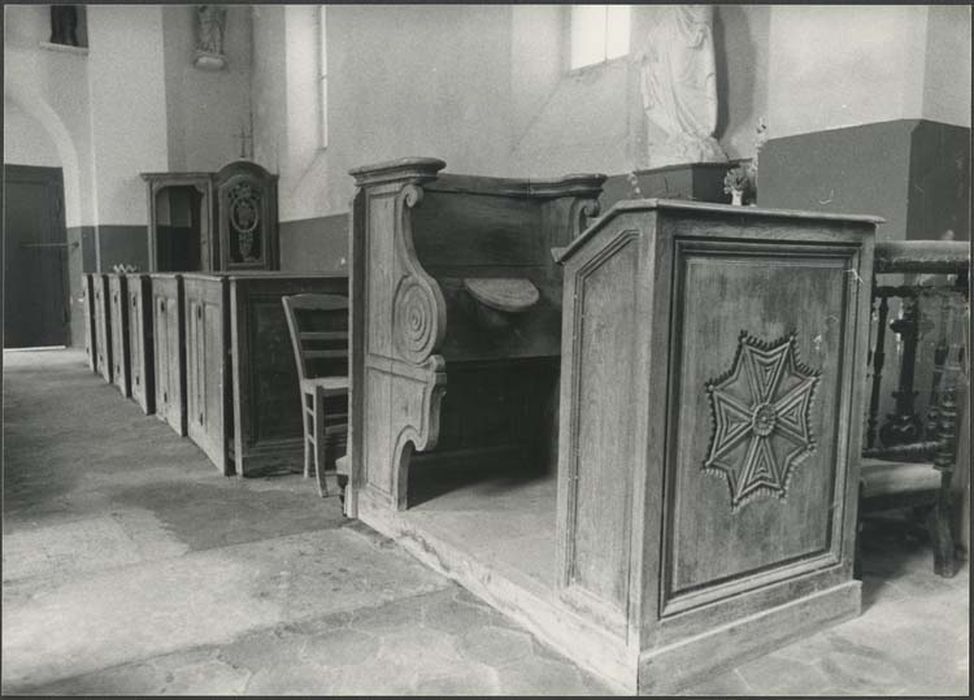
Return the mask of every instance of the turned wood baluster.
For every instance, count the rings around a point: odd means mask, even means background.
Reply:
[[[918,341],[918,327],[919,305],[916,297],[902,297],[902,317],[890,323],[891,330],[901,336],[903,346],[898,389],[892,394],[896,400],[896,412],[888,415],[886,421],[880,430],[880,438],[885,446],[889,446],[911,442],[918,439],[923,426],[915,411],[914,401],[917,393],[914,389],[915,360]]]
[[[867,430],[867,447],[872,448],[875,443],[878,419],[878,412],[881,390],[882,373],[885,359],[885,352],[884,348],[886,323],[888,315],[888,300],[887,296],[881,296],[879,300],[878,317],[874,352],[872,357],[873,371]]]
[[[948,298],[946,332],[950,341],[942,376],[937,424],[939,445],[933,459],[934,467],[941,472],[941,487],[933,517],[932,529],[934,536],[934,570],[938,575],[949,577],[955,575],[953,540],[951,530],[951,482],[956,458],[957,438],[957,385],[961,375],[964,356],[960,332],[957,327],[958,315],[954,301]]]
[[[950,305],[950,298],[946,294],[941,298],[940,317],[940,336],[934,351],[934,365],[932,374],[930,396],[928,403],[927,421],[924,432],[928,440],[936,440],[939,432],[939,408],[938,404],[940,384],[942,380],[944,367],[948,351],[947,323]]]

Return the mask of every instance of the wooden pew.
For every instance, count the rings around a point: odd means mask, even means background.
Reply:
[[[106,382],[112,383],[113,373],[111,314],[110,308],[107,275],[95,272],[92,276],[95,336],[96,368]]]
[[[716,673],[860,613],[860,582],[853,579],[858,473],[868,343],[875,218],[660,200],[620,202],[570,246],[561,258],[565,265],[557,517],[557,594],[567,613],[578,615],[615,639],[615,655],[627,668],[619,679],[642,693],[675,693]]]
[[[131,396],[147,415],[155,412],[154,353],[151,282],[148,274],[128,274],[126,278],[127,299],[126,304],[128,315],[129,341],[128,346]]]
[[[303,435],[298,382],[281,297],[306,292],[348,295],[347,276],[255,272],[251,273],[188,273],[183,275],[184,294],[187,434],[225,475],[252,476],[279,469],[302,470]]]
[[[187,435],[186,402],[186,360],[183,280],[181,275],[169,273],[154,273],[149,275],[151,294],[153,337],[153,379],[157,417],[167,423],[181,436]]]
[[[352,482],[348,513],[355,514],[354,500],[360,493],[386,508],[405,509],[409,503],[410,468],[454,469],[503,462],[537,469],[555,461],[552,453],[560,343],[561,275],[550,251],[567,246],[596,211],[603,175],[576,175],[554,180],[517,180],[438,173],[446,164],[438,159],[412,158],[352,170],[358,188],[352,212],[351,462]]]

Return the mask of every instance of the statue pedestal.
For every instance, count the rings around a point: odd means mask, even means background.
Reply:
[[[727,172],[734,167],[748,161],[738,160],[721,163],[701,163],[677,165],[634,171],[639,192],[635,191],[629,174],[611,175],[604,184],[602,196],[600,200],[602,211],[606,211],[616,202],[627,199],[652,198],[663,198],[718,203],[731,203],[731,196],[723,192],[723,181]]]
[[[202,70],[217,71],[224,69],[227,64],[226,57],[220,54],[197,51],[194,58],[194,66]]]

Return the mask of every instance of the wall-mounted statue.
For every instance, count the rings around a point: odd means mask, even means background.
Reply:
[[[226,58],[224,54],[224,38],[226,22],[226,9],[223,5],[199,5],[195,7],[196,31],[197,39],[194,65],[200,68],[210,70],[220,70],[226,66]]]
[[[712,33],[713,5],[674,5],[654,7],[653,20],[647,33],[644,48],[638,55],[641,65],[641,87],[644,109],[647,119],[647,143],[650,167],[701,162],[723,162],[728,159],[714,137],[717,119],[716,65]]]

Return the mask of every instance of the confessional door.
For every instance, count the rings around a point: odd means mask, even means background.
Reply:
[[[66,253],[67,245],[63,206],[63,181],[61,168],[5,165],[4,208],[4,346],[10,348],[68,345],[70,341]]]

